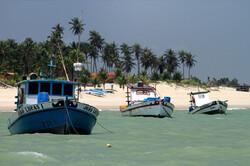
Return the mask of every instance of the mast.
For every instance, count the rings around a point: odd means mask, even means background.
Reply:
[[[129,106],[131,101],[130,100],[130,95],[128,94],[130,94],[128,86],[127,87],[126,96],[127,100],[128,101],[126,101],[128,106]]]
[[[77,77],[75,81],[75,83],[76,81],[78,86],[77,91],[77,100],[79,100],[80,90],[79,75],[80,71],[82,71],[83,64],[77,61],[77,62],[73,64],[74,68],[75,73],[76,71]]]
[[[50,61],[48,65],[49,69],[49,78],[52,79],[53,79],[53,69],[56,68],[54,57],[53,53],[50,59]]]

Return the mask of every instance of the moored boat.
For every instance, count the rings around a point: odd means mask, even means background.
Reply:
[[[172,117],[174,106],[170,101],[170,97],[167,97],[167,96],[162,99],[159,98],[156,93],[156,89],[153,87],[145,85],[140,82],[138,83],[134,85],[128,85],[127,88],[127,103],[129,103],[125,106],[120,106],[120,112],[121,112],[123,116],[139,116],[162,117],[160,118],[167,117]]]
[[[202,92],[191,92],[190,95],[190,102],[189,113],[194,114],[198,113],[207,114],[225,114],[228,106],[227,101],[223,101],[219,100],[211,101],[210,102],[209,97],[208,95],[209,91],[206,91]]]
[[[15,112],[9,120],[8,128],[11,134],[36,133],[43,133],[66,134],[91,134],[91,132],[96,123],[99,110],[96,108],[87,104],[79,102],[76,97],[75,89],[78,85],[74,82],[59,80],[25,80],[18,83],[18,92]]]

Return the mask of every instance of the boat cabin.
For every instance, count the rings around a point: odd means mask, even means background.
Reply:
[[[74,99],[75,97],[75,89],[76,83],[74,82],[65,81],[61,80],[26,80],[18,83],[18,96],[17,105],[27,104],[28,105],[34,104],[38,104],[40,99],[38,97],[42,96],[44,101],[45,100],[50,101],[54,99],[66,99],[66,97],[69,99]]]
[[[209,95],[208,96],[209,91],[206,91],[202,92],[191,92],[190,95],[190,101],[192,106],[198,106],[198,107],[208,103],[210,102]]]
[[[144,84],[140,82],[139,83],[131,85],[129,85],[127,86],[128,90],[128,94],[129,98],[128,100],[130,104],[132,104],[136,102],[141,102],[145,100],[147,98],[155,98],[157,97],[156,93],[156,89],[155,88]]]

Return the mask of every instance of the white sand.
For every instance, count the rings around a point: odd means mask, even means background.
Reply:
[[[108,94],[102,97],[99,97],[87,94],[81,93],[80,97],[80,101],[94,106],[102,110],[118,110],[120,105],[126,105],[126,86],[124,90],[117,85],[114,85],[114,89],[117,91],[113,94]],[[239,92],[232,88],[221,87],[217,88],[210,89],[210,100],[228,100],[229,108],[239,108],[243,109],[246,108],[250,108],[250,92]],[[197,91],[197,87],[185,87],[177,86],[174,84],[161,83],[156,85],[157,92],[161,97],[166,96],[171,96],[171,102],[175,105],[175,109],[187,109],[189,105],[189,97],[188,93],[193,91]],[[7,88],[9,89],[0,88],[0,111],[13,111],[15,107],[14,101],[15,103],[16,88]],[[109,88],[111,87],[106,87]]]

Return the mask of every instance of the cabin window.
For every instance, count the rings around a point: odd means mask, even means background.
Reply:
[[[136,95],[149,95],[149,91],[137,90],[136,93]]]
[[[61,95],[62,93],[62,84],[60,83],[53,83],[53,84],[52,88],[53,86],[52,90],[52,94],[55,95]]]
[[[198,97],[202,99],[206,97],[205,96],[204,94],[199,94]]]
[[[50,93],[50,83],[46,82],[47,83],[41,83],[40,86],[40,92],[48,92],[49,95]]]
[[[71,84],[64,84],[64,95],[67,96],[72,96],[73,94],[73,85]]]
[[[33,94],[38,94],[38,82],[29,82],[28,89],[28,94],[32,95]]]

